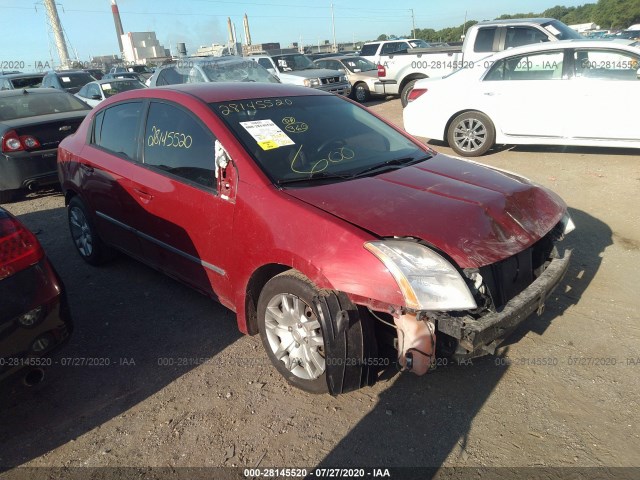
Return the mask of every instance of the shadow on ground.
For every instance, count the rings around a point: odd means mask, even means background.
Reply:
[[[46,369],[47,380],[33,389],[24,389],[18,378],[0,387],[0,471],[20,465],[74,439],[125,412],[197,366],[179,359],[211,358],[241,337],[232,313],[212,300],[140,263],[123,256],[100,268],[92,267],[84,263],[76,252],[67,229],[66,211],[63,207],[18,216],[22,221],[37,234],[46,252],[65,283],[75,326],[71,339],[53,358],[54,365]]]

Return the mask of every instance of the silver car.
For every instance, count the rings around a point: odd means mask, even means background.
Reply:
[[[224,57],[198,57],[181,59],[174,63],[158,68],[147,83],[150,87],[188,83],[221,82],[240,82],[280,83],[278,79],[257,63],[240,57],[228,56]]]

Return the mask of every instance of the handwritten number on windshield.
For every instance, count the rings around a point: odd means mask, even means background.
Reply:
[[[340,147],[339,149],[330,151],[326,158],[321,159],[312,164],[311,170],[299,170],[295,165],[298,158],[303,147],[301,144],[291,163],[291,169],[294,173],[305,174],[313,174],[326,170],[331,163],[339,163],[345,160],[349,160],[354,158],[355,152],[351,149],[347,147]]]

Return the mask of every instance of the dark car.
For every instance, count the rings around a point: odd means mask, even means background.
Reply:
[[[117,248],[218,300],[237,314],[238,327],[243,333],[258,334],[275,368],[292,384],[307,391],[341,393],[375,383],[380,368],[395,362],[418,374],[426,373],[438,353],[462,360],[490,353],[530,314],[539,311],[567,271],[570,254],[560,239],[574,228],[564,203],[555,193],[514,174],[439,154],[351,100],[315,89],[253,82],[179,85],[129,91],[105,100],[88,115],[76,134],[66,138],[59,147],[58,168],[68,210],[69,227],[76,250],[89,264],[100,264],[110,257],[109,249]],[[381,352],[392,351],[391,359]]]
[[[40,88],[44,75],[43,73],[18,73],[5,73],[0,76],[0,90],[8,90],[28,88]]]
[[[88,73],[98,80],[102,79],[104,75],[104,72],[100,69],[94,68],[96,69],[85,69],[84,71]]]
[[[73,94],[77,93],[84,84],[97,80],[90,74],[84,70],[52,71],[45,74],[42,83],[41,87],[48,88],[53,88],[66,91],[67,92]]]
[[[145,78],[141,75],[137,73],[133,72],[118,72],[116,73],[108,73],[103,76],[101,80],[120,79],[124,79],[137,80],[138,82],[145,83]]]
[[[34,189],[43,186],[57,183],[56,162],[57,147],[62,139],[76,130],[90,109],[88,105],[71,95],[57,90],[37,88],[0,92],[0,203],[9,202],[19,190],[27,188]]]
[[[51,364],[48,355],[67,340],[73,328],[63,284],[34,234],[27,229],[14,217],[0,207],[0,382],[24,368],[38,369],[26,377],[27,382],[34,383],[41,379],[42,373],[41,368]]]

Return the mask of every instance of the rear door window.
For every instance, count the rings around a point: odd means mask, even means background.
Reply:
[[[475,44],[474,45],[474,52],[490,52],[494,51],[494,42],[495,36],[497,29],[496,27],[490,27],[486,28],[481,28],[477,31]]]
[[[214,136],[202,123],[189,113],[175,105],[157,102],[151,102],[147,118],[144,139],[144,164],[159,170],[163,173],[174,176],[195,186],[211,189],[215,188]]]
[[[142,108],[142,102],[127,102],[110,107],[105,110],[96,116],[93,143],[97,146],[123,157],[131,160],[135,159],[138,147],[138,129]],[[98,124],[99,116],[102,121]]]

